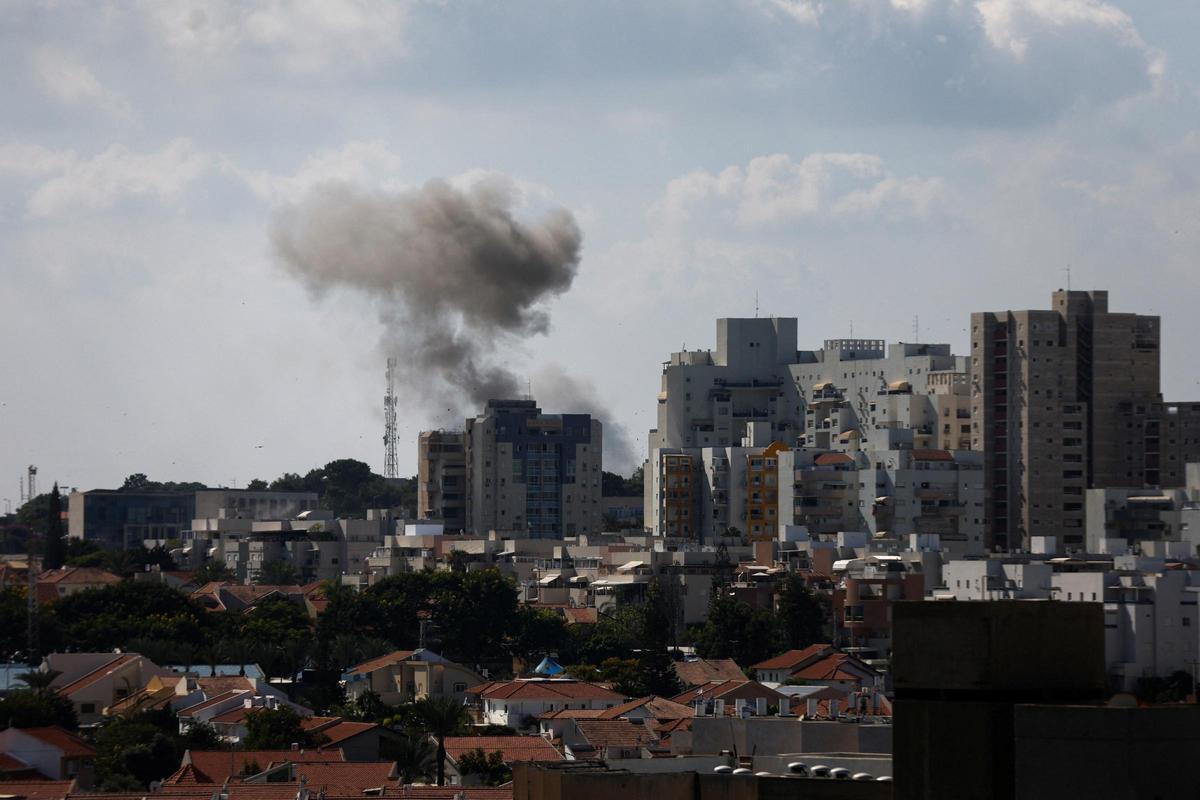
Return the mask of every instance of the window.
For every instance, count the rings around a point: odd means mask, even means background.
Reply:
[[[94,714],[96,709],[95,704],[93,703],[85,703],[80,705],[80,714]]]

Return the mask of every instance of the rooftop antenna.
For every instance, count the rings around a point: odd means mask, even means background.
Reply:
[[[854,324],[852,318],[849,322],[849,338],[852,339],[854,338]]]
[[[1069,263],[1065,268],[1067,287],[1068,292],[1072,291],[1071,290],[1071,267]]]
[[[919,315],[914,315],[913,320],[913,327],[914,343],[921,343],[920,334]]]
[[[29,465],[27,469],[27,476],[25,484],[25,502],[32,501],[37,495],[36,476],[38,471],[36,465]]]
[[[759,314],[759,293],[756,289],[755,296],[755,318],[758,318]]]
[[[398,440],[396,411],[395,378],[396,359],[388,357],[386,364],[386,381],[387,387],[384,402],[385,431],[383,439],[385,446],[385,456],[384,477],[389,478],[398,478],[397,453],[397,438]]]

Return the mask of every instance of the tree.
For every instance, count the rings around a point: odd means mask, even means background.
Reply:
[[[790,649],[800,649],[820,641],[824,635],[826,616],[825,606],[808,589],[803,580],[798,575],[789,574],[779,586],[777,605],[777,615]]]
[[[260,570],[254,581],[258,585],[281,586],[299,585],[301,578],[298,571],[290,562],[276,560],[266,562]]]
[[[121,490],[138,491],[144,490],[150,485],[150,481],[145,473],[135,473],[128,476],[124,481]]]
[[[75,650],[97,652],[126,647],[128,642],[135,639],[159,639],[199,645],[207,638],[207,629],[214,624],[202,608],[182,592],[160,583],[124,581],[99,588],[86,590],[66,596],[56,601],[52,607],[53,617],[61,627],[62,640]]]
[[[290,706],[282,705],[274,709],[258,709],[247,714],[244,721],[248,732],[243,746],[248,750],[288,750],[294,743],[304,747],[312,747],[317,744],[310,733],[304,730],[301,717]]]
[[[386,739],[381,744],[381,757],[394,761],[400,776],[402,784],[409,784],[429,778],[435,771],[434,763],[437,750],[435,746],[422,732],[407,731],[394,739]]]
[[[509,648],[512,655],[522,660],[525,664],[534,665],[544,656],[561,657],[562,652],[570,645],[571,638],[564,619],[560,614],[553,610],[522,605],[516,613],[516,626]]]
[[[438,787],[445,784],[445,739],[461,730],[467,722],[467,715],[464,706],[452,697],[442,696],[427,696],[413,704],[413,711],[426,733],[433,737],[437,743],[436,764],[436,780]]]
[[[646,693],[667,697],[678,694],[679,684],[668,649],[673,625],[660,584],[659,578],[654,577],[647,588],[640,633],[639,669],[641,682]]]
[[[481,784],[489,786],[499,786],[509,781],[512,776],[511,771],[504,761],[502,751],[498,750],[486,755],[481,747],[462,753],[457,761],[458,769],[461,775],[477,775]]]
[[[48,508],[48,515],[44,532],[44,548],[42,565],[44,569],[59,569],[65,564],[66,552],[62,520],[62,504],[61,495],[57,483],[55,483],[49,497]]]
[[[193,572],[192,583],[200,587],[211,582],[223,582],[235,580],[237,578],[224,562],[218,561],[207,561],[203,565]]]
[[[20,728],[43,727],[56,725],[73,731],[79,726],[73,705],[69,700],[50,688],[44,691],[27,689],[11,691],[0,699],[0,726],[10,726]]]
[[[459,574],[442,572],[433,574],[433,619],[442,634],[443,655],[470,664],[504,662],[506,634],[516,629],[517,611],[517,589],[496,567]]]
[[[182,755],[174,736],[141,716],[135,716],[130,718],[114,717],[105,722],[95,734],[96,758],[96,776],[101,787],[112,791],[114,787],[127,786],[130,778],[143,790],[152,781],[161,780],[177,769]]]
[[[756,609],[729,596],[727,590],[713,592],[706,621],[697,634],[695,644],[698,654],[705,658],[732,658],[738,663],[746,666],[766,659],[783,649],[784,637],[779,623],[774,613],[766,609]]]
[[[246,488],[249,491],[266,491],[269,487],[266,481],[261,479],[252,479],[247,483]]]

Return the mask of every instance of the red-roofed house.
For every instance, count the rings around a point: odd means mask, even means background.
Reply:
[[[65,567],[46,571],[37,577],[36,596],[40,603],[52,603],[63,597],[89,589],[100,588],[121,582],[121,578],[117,575],[102,569],[90,567]]]
[[[641,758],[643,749],[657,745],[658,737],[654,728],[639,720],[618,719],[600,720],[574,719],[563,735],[563,747],[569,759],[596,759]]]
[[[832,653],[836,652],[836,648],[831,644],[814,644],[800,650],[790,650],[777,656],[755,664],[751,668],[758,680],[779,684],[785,683],[795,671]]]
[[[310,792],[327,795],[362,796],[371,793],[386,795],[389,789],[397,789],[400,785],[396,763],[391,761],[361,762],[338,761],[293,761],[272,766],[255,775],[244,778],[243,785],[290,783],[303,783]]]
[[[739,665],[731,659],[707,659],[698,658],[693,660],[673,662],[672,666],[683,687],[688,688],[715,681],[746,680],[746,676]]]
[[[103,718],[104,709],[141,690],[153,676],[169,677],[175,674],[136,653],[53,653],[46,657],[42,667],[62,672],[51,686],[73,703],[81,727],[98,724]]]
[[[67,796],[78,788],[77,784],[74,780],[64,781],[54,781],[43,780],[39,781],[0,781],[0,797],[11,798],[15,800],[66,800]]]
[[[755,713],[760,699],[765,700],[768,709],[787,702],[786,696],[756,681],[742,681],[714,682],[691,689],[670,699],[676,703],[693,706],[703,700],[706,704],[705,714],[716,714],[716,701],[723,701],[725,715],[735,715],[739,705],[745,705],[751,714]]]
[[[519,679],[508,681],[492,681],[467,689],[468,697],[476,704],[482,723],[505,725],[520,729],[531,726],[527,720],[535,720],[543,714],[565,708],[606,710],[624,702],[624,696],[602,685],[566,679]]]
[[[341,751],[295,750],[241,750],[217,751],[187,750],[182,759],[180,769],[164,780],[164,792],[170,786],[215,784],[219,786],[233,779],[238,779],[250,770],[250,774],[257,774],[280,764],[299,762],[316,762],[327,763],[344,760]]]
[[[33,769],[43,777],[55,780],[77,779],[84,788],[92,786],[94,774],[93,763],[96,751],[79,737],[57,726],[19,729],[9,728],[0,732],[0,753],[18,760]]]
[[[466,753],[479,749],[486,755],[500,751],[503,762],[509,766],[517,762],[554,762],[564,760],[564,755],[542,736],[467,736],[465,737],[447,737],[445,743],[447,758],[446,778],[453,785],[471,785],[477,782],[477,776],[470,774],[464,775],[459,771],[458,760]]]

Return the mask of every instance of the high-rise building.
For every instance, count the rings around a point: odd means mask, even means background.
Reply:
[[[971,390],[972,448],[984,451],[990,546],[1004,548],[1028,547],[1032,536],[1060,536],[1067,547],[1084,545],[1086,489],[1159,483],[1163,475],[1157,467],[1160,437],[1147,438],[1161,427],[1150,410],[1161,403],[1159,380],[1159,317],[1109,311],[1107,291],[1058,291],[1053,293],[1051,309],[972,313]],[[1135,438],[1132,423],[1140,410],[1143,426]]]
[[[435,519],[443,521],[445,532],[461,532],[465,529],[467,491],[465,453],[465,434],[461,431],[449,431],[437,430],[421,432],[418,437],[418,518],[423,519]]]
[[[543,414],[533,400],[490,400],[483,414],[466,421],[465,442],[466,481],[470,491],[466,509],[466,530],[479,534],[494,530],[531,538],[557,538],[601,531],[602,524],[602,424],[587,414]]]

